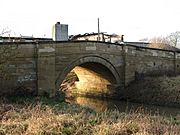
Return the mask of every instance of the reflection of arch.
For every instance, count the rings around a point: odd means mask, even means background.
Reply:
[[[59,89],[60,84],[61,84],[69,72],[76,67],[76,66],[81,65],[85,63],[91,63],[89,62],[98,63],[104,66],[111,72],[114,77],[116,81],[116,84],[120,84],[120,78],[118,73],[115,67],[107,60],[99,56],[93,55],[89,55],[91,56],[85,56],[77,59],[68,65],[59,75],[55,83],[56,85],[56,89]]]

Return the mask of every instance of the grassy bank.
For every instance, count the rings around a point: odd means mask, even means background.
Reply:
[[[141,80],[138,80],[132,83],[131,85],[127,87],[126,96],[127,98],[128,96],[129,101],[146,103],[160,105],[177,107],[180,108],[180,76],[174,77],[168,77],[165,76],[161,77],[147,77]]]
[[[139,109],[138,111],[130,113],[121,113],[117,111],[111,111],[100,113],[98,113],[88,108],[83,108],[79,106],[74,104],[70,104],[63,102],[64,103],[50,99],[37,97],[31,98],[6,98],[0,100],[0,135],[4,135],[8,134],[15,135],[59,135],[59,134],[66,135],[129,135],[133,134],[142,135],[159,135],[163,134],[172,135],[178,135],[180,132],[180,115],[175,118],[168,118],[162,117],[158,115],[150,115]]]

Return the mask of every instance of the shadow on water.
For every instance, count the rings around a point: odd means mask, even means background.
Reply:
[[[176,116],[180,115],[180,110],[179,108],[161,107],[163,106],[148,105],[144,104],[136,103],[121,101],[112,100],[108,99],[109,100],[93,98],[83,97],[76,97],[72,100],[73,99],[66,99],[67,102],[79,104],[79,105],[91,108],[98,112],[103,112],[109,110],[115,110],[115,109],[121,112],[125,112],[126,113],[142,111],[145,113],[153,115],[157,115],[169,117],[172,116]]]

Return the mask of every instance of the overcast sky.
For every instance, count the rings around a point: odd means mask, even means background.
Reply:
[[[69,35],[89,33],[93,32],[97,32],[97,18],[100,17],[100,31],[110,34],[116,33],[117,34],[125,34],[125,41],[137,41],[143,38],[150,38],[156,36],[165,36],[171,33],[171,32],[180,31],[180,0],[0,0],[0,31],[4,28],[8,28],[12,31],[11,35],[19,36],[20,34],[25,36],[44,37],[51,37],[52,33],[52,25],[59,21],[64,24],[69,24]]]

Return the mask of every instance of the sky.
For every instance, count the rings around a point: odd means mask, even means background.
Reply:
[[[125,41],[138,41],[145,38],[149,39],[154,37],[165,36],[171,33],[176,31],[180,31],[180,7],[179,9],[180,1],[178,0],[0,0],[0,32],[5,28],[11,31],[11,36],[17,36],[21,35],[26,36],[42,37],[51,38],[52,36],[52,26],[57,22],[69,25],[69,35],[83,34],[86,33],[97,32],[97,18],[101,19],[100,20],[100,32],[106,32],[109,34],[123,34]]]

